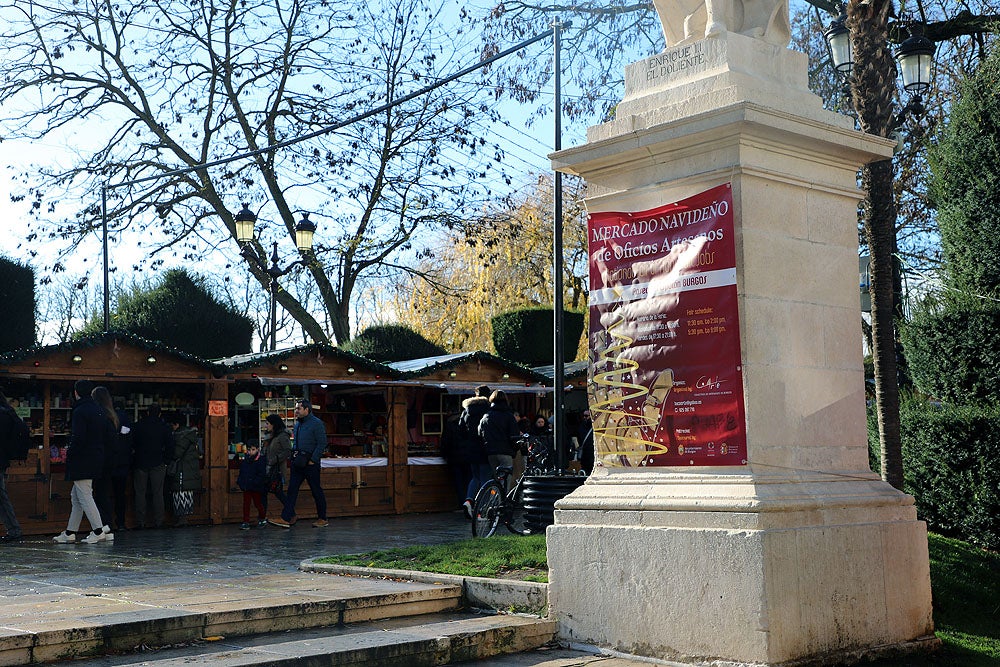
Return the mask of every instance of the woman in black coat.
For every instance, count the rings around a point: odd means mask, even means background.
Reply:
[[[74,482],[71,494],[72,507],[66,530],[53,538],[56,543],[71,543],[76,541],[76,532],[80,528],[83,516],[87,517],[93,531],[82,540],[91,543],[115,539],[109,526],[103,524],[93,494],[93,480],[103,475],[105,442],[108,432],[107,417],[91,396],[94,385],[88,380],[81,379],[76,382],[74,389],[76,401],[71,418],[71,438],[66,457],[66,480]]]
[[[124,436],[120,433],[122,425],[119,415],[114,407],[112,397],[106,387],[100,386],[94,388],[91,396],[102,411],[105,421],[105,430],[103,459],[104,463],[101,475],[93,479],[93,490],[95,501],[101,516],[113,530],[124,525],[124,506],[121,505],[117,523],[112,521],[115,511],[115,501],[114,479],[115,473],[120,464],[120,460],[124,457],[127,465],[128,456]],[[122,500],[124,497],[124,488],[122,488]]]

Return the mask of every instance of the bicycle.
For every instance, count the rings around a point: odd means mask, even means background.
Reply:
[[[513,472],[512,466],[497,466],[494,478],[486,482],[477,492],[473,507],[472,533],[474,537],[489,537],[494,535],[501,522],[512,533],[519,535],[528,535],[535,532],[525,525],[523,504],[521,500],[524,476],[542,473],[549,465],[550,455],[547,447],[538,437],[522,436],[517,442],[518,449],[525,455],[525,470],[506,494],[507,481]]]

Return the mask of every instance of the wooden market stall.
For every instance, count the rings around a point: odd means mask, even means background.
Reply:
[[[291,427],[295,400],[308,397],[326,428],[328,441],[321,477],[331,517],[456,510],[460,498],[440,440],[447,418],[458,414],[462,403],[480,383],[509,392],[512,404],[525,415],[534,415],[549,401],[544,375],[484,352],[462,353],[383,365],[328,345],[312,345],[210,361],[131,335],[110,332],[75,342],[16,351],[0,357],[0,383],[20,415],[29,422],[36,444],[25,463],[15,462],[8,471],[8,485],[16,511],[26,534],[55,533],[65,527],[70,507],[70,484],[62,478],[74,381],[85,378],[108,387],[118,405],[136,420],[152,402],[183,416],[185,422],[198,428],[202,441],[202,490],[195,494],[195,511],[190,523],[241,522],[242,498],[236,483],[240,455],[248,442],[261,440],[261,422],[272,412],[280,414]],[[300,518],[310,518],[315,512],[310,493],[302,492],[296,509]],[[127,526],[135,525],[131,512],[134,501],[129,488]]]
[[[65,528],[70,510],[70,491],[73,483],[64,480],[64,460],[69,438],[69,425],[75,380],[85,378],[107,387],[115,399],[116,407],[124,410],[133,421],[152,403],[159,404],[164,412],[176,412],[203,434],[206,423],[206,399],[210,396],[214,382],[212,364],[167,346],[126,334],[101,334],[74,342],[18,350],[0,357],[0,381],[11,404],[32,430],[33,445],[26,462],[13,462],[8,471],[8,487],[15,510],[26,534],[54,533]],[[203,492],[195,494],[195,512],[191,519],[194,523],[211,521],[207,499],[212,483],[212,467],[206,464],[202,474]],[[133,500],[129,488],[129,510]],[[133,524],[129,511],[128,524]]]
[[[402,512],[427,511],[441,507],[448,509],[457,506],[465,496],[465,490],[455,484],[455,471],[448,465],[447,452],[442,452],[442,437],[446,421],[460,414],[462,401],[473,395],[477,386],[486,385],[493,390],[504,389],[513,409],[526,416],[536,414],[548,391],[543,376],[529,369],[486,352],[478,351],[397,362],[388,364],[397,374],[397,382],[409,388],[398,395],[405,400],[408,464],[398,469],[397,474],[405,477],[408,494],[402,501]]]
[[[480,383],[504,389],[535,406],[539,392],[544,392],[543,376],[484,352],[463,353],[382,365],[323,344],[218,360],[226,370],[224,378],[232,383],[230,406],[232,410],[230,454],[237,455],[245,441],[260,438],[260,421],[273,409],[288,415],[298,397],[308,397],[326,427],[328,444],[321,480],[328,499],[330,516],[452,510],[458,507],[459,500],[453,473],[441,449],[441,437],[447,415],[459,412],[461,403]],[[310,518],[315,511],[309,493],[301,493],[296,509],[300,518]],[[239,497],[232,497],[224,514],[228,520],[237,520],[241,509]]]
[[[329,517],[395,513],[393,501],[395,494],[390,462],[406,454],[393,449],[390,390],[383,382],[391,379],[392,369],[329,345],[314,344],[300,347],[216,360],[222,377],[230,385],[227,406],[229,417],[225,448],[229,473],[225,494],[220,494],[218,510],[226,521],[239,521],[242,513],[242,499],[236,484],[239,457],[248,442],[261,442],[263,423],[271,412],[281,415],[291,433],[294,420],[293,409],[297,399],[306,398],[312,403],[314,414],[324,422],[327,434],[327,452],[322,461],[321,483],[327,498]],[[305,490],[299,494],[296,513],[299,518],[315,517],[315,508],[310,494]]]

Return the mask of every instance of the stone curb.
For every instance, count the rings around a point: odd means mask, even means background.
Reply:
[[[548,584],[543,583],[423,572],[419,571],[387,569],[347,565],[318,563],[315,559],[307,559],[298,566],[301,571],[387,579],[406,580],[424,583],[457,585],[462,588],[462,601],[465,606],[531,614],[545,618],[548,614]]]

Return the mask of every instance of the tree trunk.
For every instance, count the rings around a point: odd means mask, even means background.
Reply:
[[[902,490],[903,481],[897,373],[895,318],[893,287],[896,208],[892,197],[893,167],[891,160],[883,160],[863,167],[862,180],[868,194],[865,204],[865,235],[871,253],[872,331],[874,372],[876,387],[876,404],[881,452],[881,471],[883,480]]]
[[[862,184],[866,194],[862,207],[863,226],[871,257],[872,275],[871,290],[874,375],[876,384],[876,403],[881,451],[882,479],[901,490],[903,483],[896,349],[894,280],[897,212],[893,193],[894,167],[891,159],[872,163],[862,168]],[[896,68],[888,48],[888,19],[892,9],[891,2],[884,0],[850,0],[847,9],[847,24],[852,33],[855,59],[854,74],[851,84],[853,100],[862,131],[885,137],[892,131]]]

